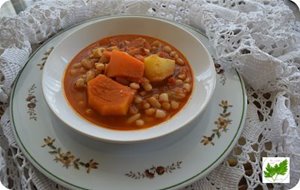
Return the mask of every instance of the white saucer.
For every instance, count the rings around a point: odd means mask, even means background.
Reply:
[[[16,80],[11,97],[11,118],[16,139],[22,151],[35,167],[51,179],[67,187],[74,189],[108,189],[119,190],[162,189],[175,189],[183,187],[204,176],[219,164],[220,164],[236,143],[244,125],[247,104],[244,83],[236,71],[223,72],[217,69],[218,74],[216,89],[211,101],[198,122],[193,127],[184,129],[168,136],[147,142],[129,145],[111,144],[99,142],[78,134],[64,125],[49,109],[43,97],[41,83],[41,76],[44,62],[55,45],[66,35],[70,32],[78,29],[91,22],[97,21],[92,20],[62,32],[47,42],[33,54]],[[193,31],[201,40],[205,46],[209,49],[208,39],[203,35]]]

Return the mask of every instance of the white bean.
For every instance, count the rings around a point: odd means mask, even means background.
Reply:
[[[150,108],[145,110],[145,114],[149,116],[154,114],[156,110],[154,108]]]
[[[188,76],[185,80],[185,82],[191,82],[191,78],[189,77]]]
[[[75,87],[78,88],[84,88],[85,86],[85,80],[83,78],[79,78],[79,80],[78,78],[75,84]]]
[[[86,81],[89,81],[93,79],[94,77],[95,79],[96,74],[93,70],[89,70],[86,75]]]
[[[177,58],[176,60],[176,64],[183,66],[184,65],[184,61],[180,58]]]
[[[144,121],[141,119],[136,120],[135,122],[137,126],[141,126],[144,125]]]
[[[163,47],[163,51],[167,52],[165,53],[170,53],[172,51],[171,47],[166,45],[166,46]]]
[[[153,107],[157,108],[161,108],[161,104],[159,102],[155,97],[150,97],[149,99],[148,97],[148,101]]]
[[[180,100],[186,97],[185,93],[183,92],[176,92],[178,93],[174,93],[172,96],[174,99],[179,100]]]
[[[134,115],[133,115],[127,119],[127,123],[131,123],[137,120],[142,116],[140,115],[142,114],[138,113]]]
[[[156,40],[157,41],[155,41],[150,45],[155,46],[158,47],[156,46],[161,46],[161,42],[160,42]]]
[[[143,86],[144,90],[147,91],[151,91],[152,89],[152,85],[149,83],[144,83]]]
[[[186,74],[184,73],[182,73],[177,76],[180,80],[181,78],[183,81],[186,77]]]
[[[80,68],[82,66],[80,62],[73,64],[73,66],[72,67],[76,69]]]
[[[168,102],[163,102],[162,104],[162,108],[165,110],[169,110],[171,107],[170,103]]]
[[[171,108],[174,109],[178,109],[179,107],[179,103],[173,100],[171,102]]]
[[[191,85],[188,83],[184,83],[183,88],[188,92],[192,91],[191,90]]]
[[[140,86],[138,83],[132,82],[134,83],[130,83],[129,87],[133,89],[137,90],[141,87]]]
[[[152,106],[148,103],[146,101],[143,105],[143,108],[146,109],[150,108]]]
[[[78,72],[78,70],[76,69],[71,69],[70,72],[71,75],[73,76],[77,74]]]
[[[81,62],[81,64],[84,68],[89,69],[93,68],[94,65],[92,61],[88,59],[83,59]]]
[[[170,56],[176,59],[178,58],[178,55],[176,51],[172,51],[171,53],[170,51]]]
[[[105,65],[102,63],[95,63],[95,68],[100,71],[103,71],[105,69]]]
[[[143,100],[141,96],[137,95],[138,96],[135,96],[134,102],[137,104],[141,103]]]
[[[100,57],[102,56],[104,49],[105,48],[96,48],[92,50],[93,57],[101,58]]]
[[[178,78],[175,82],[176,85],[180,85],[183,84],[183,81],[179,79]]]
[[[159,96],[159,101],[162,102],[168,102],[169,100],[168,94],[166,93],[161,93]]]
[[[164,110],[157,109],[155,115],[156,118],[162,118],[166,117],[167,114],[166,113]]]

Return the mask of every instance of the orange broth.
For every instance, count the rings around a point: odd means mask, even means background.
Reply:
[[[193,83],[193,78],[191,68],[187,60],[183,54],[174,47],[166,42],[152,37],[141,35],[118,35],[116,36],[106,37],[88,46],[79,52],[72,60],[67,67],[63,81],[63,86],[66,99],[74,110],[83,118],[99,126],[116,130],[134,130],[152,127],[171,118],[182,109],[182,108],[187,102],[191,94]],[[174,74],[163,81],[155,83],[151,83],[152,87],[152,90],[142,94],[142,91],[146,92],[142,87],[135,93],[143,98],[143,105],[132,105],[138,108],[140,114],[141,112],[141,118],[144,122],[143,126],[139,126],[134,123],[128,123],[128,118],[132,115],[128,113],[124,116],[103,116],[98,113],[89,106],[87,92],[86,88],[82,88],[80,89],[76,88],[76,82],[80,77],[84,77],[84,74],[89,70],[82,66],[75,70],[74,68],[74,64],[82,63],[82,59],[88,59],[91,55],[94,48],[100,47],[107,48],[107,50],[111,49],[116,46],[121,50],[127,52],[131,50],[126,49],[126,45],[131,46],[135,46],[136,40],[138,43],[140,38],[145,40],[143,47],[136,47],[139,48],[144,48],[145,50],[137,51],[139,55],[132,55],[136,57],[141,57],[140,54],[145,54],[145,51],[147,55],[141,56],[145,57],[152,54],[157,54],[161,57],[178,60],[178,58],[184,61],[184,65],[180,65],[176,64]],[[174,101],[179,103],[178,109],[171,109],[165,110],[162,108],[167,114],[165,118],[158,118],[146,115],[143,107],[148,98],[156,94],[162,93],[163,92],[169,93],[169,98],[175,97]],[[166,53],[163,49],[165,46],[169,46],[178,56],[172,57],[170,52]],[[181,90],[184,83],[190,84],[191,90],[187,92],[187,90]],[[178,76],[183,73],[187,76],[182,80],[183,84],[179,84],[180,82]],[[158,41],[161,45],[156,48],[152,45]],[[92,62],[99,63],[99,60],[91,58]],[[178,98],[176,95],[181,94],[182,96]],[[103,72],[99,74],[105,74],[105,70]],[[182,92],[185,96],[183,97]]]

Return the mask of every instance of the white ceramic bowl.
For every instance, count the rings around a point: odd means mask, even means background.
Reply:
[[[56,115],[59,118],[69,126],[77,131],[100,140],[112,142],[125,143],[141,141],[157,138],[173,132],[188,125],[204,110],[212,96],[215,87],[216,79],[216,75],[212,58],[207,50],[198,38],[182,27],[171,22],[156,18],[132,16],[124,16],[122,17],[111,17],[96,21],[70,34],[57,45],[51,53],[46,62],[43,70],[42,83],[43,92],[46,100],[50,108]],[[139,34],[151,36],[160,39],[169,43],[175,47],[184,54],[191,65],[194,77],[194,83],[192,93],[188,102],[175,116],[168,120],[150,128],[130,131],[124,131],[112,130],[102,127],[97,126],[79,116],[68,103],[64,95],[63,82],[63,78],[65,70],[70,61],[84,48],[90,44],[105,37],[120,34]]]

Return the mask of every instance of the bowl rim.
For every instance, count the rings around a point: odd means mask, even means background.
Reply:
[[[192,32],[180,25],[172,21],[162,18],[153,17],[141,15],[124,15],[120,16],[112,16],[104,17],[101,19],[93,21],[87,25],[83,27],[69,33],[56,44],[56,47],[58,47],[67,39],[74,35],[79,31],[83,29],[91,26],[100,22],[119,19],[141,19],[152,20],[165,23],[177,28],[185,32],[200,44],[201,44],[202,48],[207,56],[208,57],[209,67],[213,73],[212,76],[212,84],[211,89],[207,95],[206,99],[202,105],[200,110],[195,114],[191,117],[189,117],[179,126],[163,132],[145,136],[143,138],[139,137],[124,138],[108,138],[104,136],[99,136],[91,133],[87,133],[86,130],[82,130],[76,127],[69,124],[64,117],[56,112],[55,111],[47,97],[45,86],[45,77],[47,70],[47,64],[55,51],[55,47],[48,57],[47,61],[45,63],[44,68],[42,74],[42,93],[45,99],[46,103],[55,116],[59,118],[61,121],[72,129],[82,134],[90,137],[96,140],[100,140],[105,142],[118,143],[127,143],[142,142],[159,138],[170,134],[175,132],[188,125],[198,117],[200,116],[205,109],[212,98],[216,85],[216,73],[214,67],[214,63],[211,55],[208,50],[203,44],[200,39],[195,36]],[[153,128],[160,127],[160,125],[167,123],[175,117],[182,112],[182,110],[188,106],[190,101],[192,97],[197,96],[194,92],[195,82],[193,84],[193,89],[188,100],[183,107],[173,117],[162,122],[156,125],[151,127],[138,130],[120,130],[110,129],[97,125],[86,119],[74,110],[67,99],[64,90],[62,90],[62,94],[68,106],[76,116],[95,127],[100,128],[103,130],[108,131],[112,133],[117,133],[127,135],[130,133],[140,134],[143,131],[148,131]],[[195,74],[192,68],[193,81],[196,81]],[[64,74],[60,80],[63,82]],[[63,72],[65,75],[65,70]],[[86,47],[82,47],[82,49]]]

